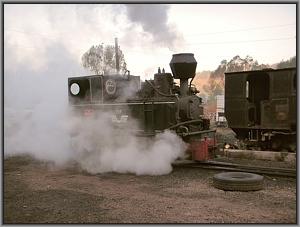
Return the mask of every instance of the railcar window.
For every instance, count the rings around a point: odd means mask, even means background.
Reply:
[[[246,84],[246,98],[249,98],[249,82],[247,79]]]

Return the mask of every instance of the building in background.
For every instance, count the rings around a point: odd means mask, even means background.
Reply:
[[[217,126],[225,126],[226,124],[225,112],[224,108],[225,104],[224,99],[224,95],[217,95],[216,98],[216,122]]]

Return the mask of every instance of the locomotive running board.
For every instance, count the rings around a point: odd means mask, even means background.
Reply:
[[[214,133],[217,131],[215,130],[204,130],[202,131],[191,132],[185,133],[178,133],[178,135],[183,137],[197,135],[203,134]]]
[[[163,101],[165,102],[137,102],[129,103],[131,102],[125,103],[103,103],[87,104],[72,104],[71,106],[79,107],[82,106],[110,106],[127,105],[142,105],[147,104],[145,105],[154,104],[175,104],[175,102],[167,101]]]

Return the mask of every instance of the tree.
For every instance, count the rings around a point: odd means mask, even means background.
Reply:
[[[277,64],[277,68],[279,69],[283,68],[296,67],[296,56],[295,56],[291,58],[290,59],[285,61],[283,60],[279,63]]]
[[[105,46],[102,44],[99,45],[93,46],[86,52],[82,55],[82,63],[83,67],[88,69],[93,72],[99,75],[100,74],[107,74],[116,73],[116,60],[115,49],[114,45],[107,45]],[[119,63],[120,73],[124,73],[127,69],[127,66],[124,55],[121,49],[119,47],[118,49]]]
[[[209,79],[209,80],[207,84],[203,86],[204,91],[207,93],[208,97],[208,102],[214,102],[217,95],[221,95],[224,94],[224,87],[223,80],[217,79]]]

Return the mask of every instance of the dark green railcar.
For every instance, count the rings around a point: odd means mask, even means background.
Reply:
[[[255,145],[265,149],[279,150],[284,149],[292,151],[296,151],[296,131],[297,103],[296,99],[297,95],[297,73],[296,68],[287,68],[283,69],[268,69],[256,71],[250,71],[225,73],[225,115],[228,122],[228,126],[235,131],[239,139],[246,141],[250,145]]]

